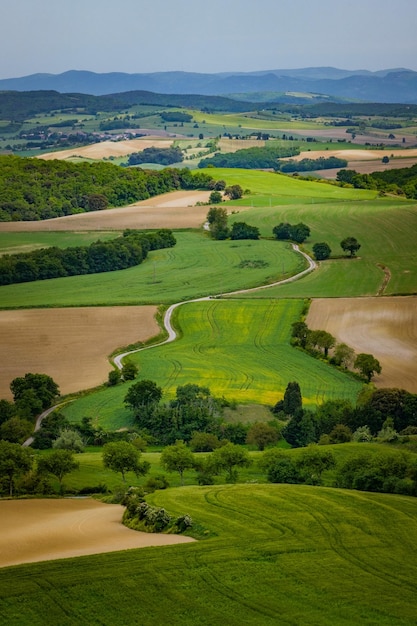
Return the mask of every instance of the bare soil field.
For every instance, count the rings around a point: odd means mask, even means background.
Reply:
[[[78,157],[100,160],[111,156],[118,157],[126,156],[135,152],[139,152],[146,148],[157,146],[158,147],[169,147],[173,144],[173,139],[167,139],[159,137],[148,137],[145,139],[138,139],[115,141],[105,141],[77,148],[71,148],[66,150],[58,151],[42,154],[38,158],[46,160],[52,160],[56,159],[63,160],[71,158]]]
[[[400,297],[317,299],[312,301],[306,322],[310,329],[323,329],[335,336],[338,342],[344,342],[354,349],[356,353],[371,353],[379,360],[382,370],[381,375],[376,375],[373,381],[377,387],[398,387],[417,394],[417,297]]]
[[[36,499],[34,500],[6,500],[0,502],[1,531],[0,536],[0,567],[32,562],[51,560],[138,548],[169,545],[194,541],[192,538],[179,535],[144,533],[129,529],[121,523],[124,506],[106,504],[90,499]]]
[[[119,307],[97,307],[0,311],[0,344],[2,348],[2,357],[0,365],[0,398],[12,398],[9,386],[12,380],[29,372],[48,374],[56,381],[63,395],[94,387],[105,382],[111,369],[108,357],[115,349],[146,340],[159,333],[159,328],[155,318],[157,308],[153,306],[121,306]]]
[[[195,206],[197,202],[208,202],[210,191],[187,191],[181,190],[160,195],[128,206],[39,221],[15,222],[0,222],[0,232],[35,232],[52,231],[123,230],[129,228],[135,229],[182,228],[199,228],[204,223],[208,210],[208,206]]]

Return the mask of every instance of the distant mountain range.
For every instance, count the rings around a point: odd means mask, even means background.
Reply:
[[[256,100],[256,94],[268,93],[270,101],[274,99],[271,95],[276,94],[277,98],[284,93],[320,94],[336,99],[346,99],[352,101],[358,101],[392,103],[417,103],[417,72],[401,68],[372,72],[365,70],[348,71],[330,67],[319,67],[289,70],[282,69],[252,72],[237,72],[208,74],[177,71],[133,74],[123,73],[97,73],[86,71],[71,70],[60,74],[46,74],[40,73],[18,78],[0,79],[0,91],[22,91],[53,90],[63,93],[81,93],[95,95],[104,95],[139,90],[143,90],[168,94],[195,94],[239,97],[239,94],[253,94],[252,100]]]

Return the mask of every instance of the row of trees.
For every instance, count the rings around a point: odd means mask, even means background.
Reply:
[[[305,350],[314,356],[327,359],[329,358],[329,351],[333,351],[329,362],[345,369],[353,368],[359,371],[364,378],[369,383],[375,373],[381,373],[381,366],[378,360],[372,354],[361,353],[356,356],[354,350],[344,343],[337,343],[335,337],[325,330],[320,329],[310,330],[305,322],[301,321],[292,324],[292,329],[291,333],[292,339],[292,345],[298,346]]]
[[[30,252],[11,255],[5,255],[0,258],[0,285],[2,285],[78,275],[120,270],[140,264],[146,258],[149,251],[174,246],[177,241],[170,230],[164,229],[153,233],[143,233],[139,231],[126,230],[121,237],[104,242],[99,240],[87,246],[62,249],[55,247],[46,248]]]
[[[410,168],[388,169],[384,171],[367,174],[361,174],[353,170],[342,169],[337,174],[337,181],[345,185],[351,185],[356,188],[365,189],[374,189],[384,193],[393,193],[413,199],[417,198],[417,165],[414,165]]]
[[[383,441],[393,440],[400,434],[406,436],[417,431],[417,395],[404,390],[385,388],[373,390],[368,386],[360,396],[356,406],[345,400],[330,400],[319,406],[315,412],[304,408],[299,384],[295,381],[288,384],[283,400],[279,401],[272,410],[278,418],[289,420],[282,430],[282,435],[292,447],[302,447],[312,443],[338,443],[354,439],[358,441],[369,441],[376,437]]]
[[[201,172],[192,173],[189,169],[173,169],[167,168],[160,171],[145,171],[139,168],[121,168],[108,162],[82,163],[75,163],[59,160],[28,159],[10,155],[2,155],[0,159],[0,221],[39,220],[52,218],[125,205],[176,189],[187,189],[208,188],[213,179],[207,173]]]

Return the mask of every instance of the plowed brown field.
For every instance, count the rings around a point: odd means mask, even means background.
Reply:
[[[1,531],[0,536],[0,567],[18,564],[103,553],[135,548],[169,545],[194,541],[192,538],[178,535],[145,533],[135,531],[127,528],[121,522],[124,509],[121,505],[111,505],[88,499],[45,500],[12,500],[0,502]]]
[[[11,398],[10,383],[15,377],[22,376],[28,372],[48,374],[56,381],[62,394],[72,393],[93,387],[105,382],[111,368],[107,356],[118,348],[146,340],[159,333],[159,328],[155,318],[156,306],[122,306],[120,307],[97,307],[0,311],[0,344],[2,348],[2,358],[0,362],[0,398]]]
[[[124,207],[80,214],[41,221],[13,222],[0,222],[0,232],[30,232],[53,231],[122,230],[129,228],[135,229],[184,228],[198,228],[204,223],[208,208],[204,206],[195,206],[197,202],[208,202],[210,191],[177,191],[164,194]]]
[[[376,376],[373,381],[377,387],[396,387],[405,389],[413,393],[417,393],[417,297],[404,297],[358,298],[319,299],[313,300],[306,322],[310,329],[323,329],[335,336],[338,342],[344,342],[354,349],[356,353],[364,353],[373,354],[380,362],[382,369],[381,374]]]

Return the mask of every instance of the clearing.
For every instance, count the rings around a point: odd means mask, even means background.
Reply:
[[[192,538],[173,534],[160,534],[140,532],[129,529],[121,523],[124,507],[120,505],[106,504],[90,499],[36,499],[34,500],[9,500],[0,502],[0,514],[2,522],[2,532],[0,538],[0,567],[19,564],[111,552],[135,548],[169,545],[194,541]]]
[[[108,355],[118,348],[145,341],[158,334],[159,328],[155,318],[157,307],[152,306],[61,308],[0,311],[0,341],[4,355],[0,367],[0,398],[12,398],[9,386],[12,380],[29,372],[36,372],[50,375],[59,385],[62,395],[97,386],[106,381],[111,367],[108,360]]]
[[[344,342],[354,349],[356,353],[371,353],[380,361],[382,372],[374,378],[374,382],[377,387],[398,387],[417,394],[417,297],[405,297],[316,299],[312,301],[306,322],[310,329],[323,329],[335,336],[338,342]]]

